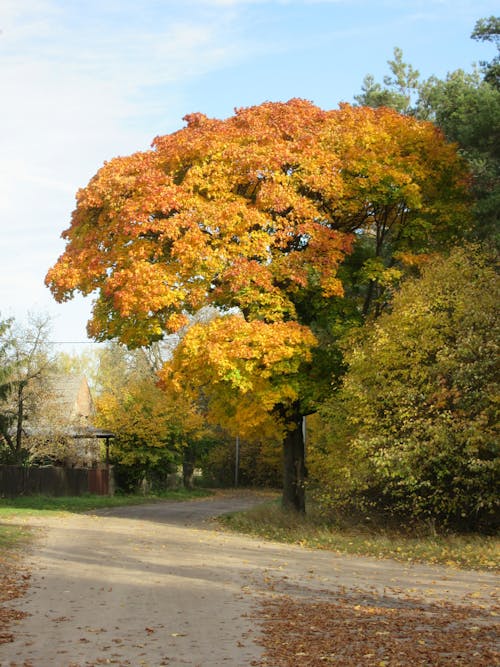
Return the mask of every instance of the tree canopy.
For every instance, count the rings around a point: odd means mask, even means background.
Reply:
[[[71,298],[75,290],[97,295],[89,331],[96,339],[117,338],[130,345],[142,345],[161,337],[165,331],[177,331],[185,322],[183,311],[192,312],[209,302],[222,307],[238,306],[248,319],[275,321],[295,319],[294,295],[302,288],[318,283],[325,297],[343,294],[335,269],[351,249],[355,231],[378,224],[394,228],[394,237],[410,248],[435,242],[440,234],[455,232],[466,178],[454,148],[446,143],[434,126],[403,117],[387,109],[359,109],[346,106],[328,113],[303,100],[266,104],[239,111],[223,122],[196,114],[186,117],[187,128],[155,140],[153,150],[109,161],[79,194],[71,226],[63,235],[67,243],[65,252],[48,274],[47,282],[59,302]]]

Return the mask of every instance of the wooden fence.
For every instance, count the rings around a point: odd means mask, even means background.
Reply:
[[[0,497],[13,498],[22,495],[76,496],[91,493],[101,495],[108,495],[111,491],[112,481],[109,469],[91,468],[70,468],[50,466],[38,467],[29,467],[6,465],[0,465]]]

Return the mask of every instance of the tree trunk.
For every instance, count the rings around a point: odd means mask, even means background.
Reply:
[[[183,482],[184,488],[191,490],[194,486],[193,481],[195,466],[195,453],[194,448],[188,445],[184,450],[183,461]]]
[[[293,510],[301,513],[305,513],[305,479],[306,475],[305,460],[305,451],[302,424],[302,417],[297,405],[293,412],[293,417],[288,420],[287,425],[288,429],[283,442],[284,462],[283,489],[283,507],[288,510]]]
[[[17,414],[16,437],[15,444],[16,452],[16,456],[20,456],[20,453],[22,449],[23,425],[24,415],[24,389],[25,383],[20,382],[18,387],[17,394]]]

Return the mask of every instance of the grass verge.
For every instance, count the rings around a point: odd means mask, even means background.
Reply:
[[[7,550],[15,549],[24,545],[28,542],[31,534],[30,528],[24,526],[3,524],[0,523],[0,558],[5,557]]]
[[[23,561],[24,554],[23,547],[28,545],[32,541],[34,534],[32,530],[26,526],[4,524],[0,522],[0,645],[13,640],[13,635],[10,629],[12,622],[23,618],[26,614],[20,610],[11,608],[7,603],[23,595],[27,587],[30,575]]]
[[[23,517],[42,515],[58,512],[80,513],[105,508],[151,503],[165,500],[176,501],[188,500],[213,495],[210,491],[203,489],[190,490],[182,489],[167,491],[161,494],[139,495],[116,495],[112,496],[88,495],[65,497],[58,497],[38,495],[34,496],[24,496],[10,499],[6,498],[0,498],[0,518]]]
[[[500,564],[500,540],[496,537],[473,534],[459,535],[426,535],[410,536],[394,529],[336,526],[321,523],[313,516],[303,516],[283,511],[277,501],[261,505],[247,511],[226,515],[220,518],[221,525],[233,531],[258,536],[264,538],[313,548],[330,550],[340,553],[393,559],[406,562],[422,562],[471,569],[498,571]]]

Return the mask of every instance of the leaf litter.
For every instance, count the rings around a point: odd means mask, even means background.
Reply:
[[[0,644],[12,642],[14,638],[13,634],[10,630],[12,623],[25,618],[28,614],[6,605],[9,602],[23,596],[29,584],[30,574],[26,567],[22,565],[21,556],[18,552],[9,550],[7,559],[4,551],[0,558]]]
[[[394,595],[359,589],[340,589],[336,591],[318,591],[306,594],[272,593],[261,602],[256,618],[261,627],[261,637],[259,641],[264,648],[263,659],[252,663],[256,667],[322,667],[329,665],[360,667],[408,667],[494,667],[500,665],[498,613],[499,606],[479,604],[465,598],[459,603],[429,601],[400,592]]]

